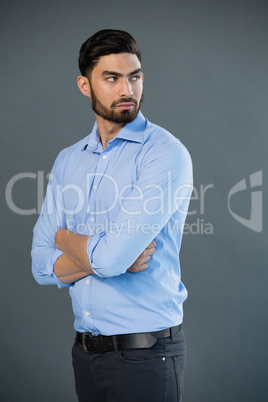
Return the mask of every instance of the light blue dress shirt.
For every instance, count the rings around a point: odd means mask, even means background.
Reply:
[[[164,129],[150,122],[140,113],[132,123],[125,125],[103,150],[96,122],[90,135],[70,147],[60,152],[53,167],[41,213],[34,229],[32,249],[32,269],[34,277],[39,284],[55,284],[60,288],[65,286],[53,272],[53,264],[62,255],[61,251],[55,248],[54,239],[56,231],[61,227],[67,228],[71,231],[92,236],[88,239],[87,248],[90,263],[95,273],[69,285],[75,319],[74,326],[78,332],[90,331],[96,334],[110,335],[117,334],[154,331],[180,324],[183,318],[183,303],[187,297],[187,291],[181,280],[179,253],[181,245],[184,223],[192,190],[192,163],[188,152],[179,140]],[[148,269],[137,274],[126,271],[154,238],[156,243],[155,252],[151,257]]]

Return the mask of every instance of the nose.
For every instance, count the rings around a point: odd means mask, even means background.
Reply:
[[[122,79],[120,89],[120,95],[121,97],[125,96],[127,97],[133,95],[133,91],[132,86],[128,79],[127,78],[123,78],[125,79]]]

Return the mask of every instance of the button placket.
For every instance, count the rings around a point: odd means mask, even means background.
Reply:
[[[89,191],[88,197],[89,207],[88,212],[89,210],[88,218],[91,223],[96,223],[95,210],[96,212],[96,197],[99,186],[102,179],[105,175],[105,173],[109,159],[108,155],[103,151],[104,152],[100,153],[98,162],[96,168],[95,174],[93,177],[91,186],[91,191]],[[111,146],[106,146],[111,149]]]
[[[90,194],[91,201],[92,201],[91,205],[96,205],[96,190],[98,189],[100,181],[105,174],[107,164],[106,162],[108,158],[108,155],[105,153],[100,155],[101,157],[98,164],[97,169],[98,174],[95,177],[94,176],[92,189],[95,190],[95,191]],[[91,215],[90,220],[91,222],[95,222],[95,218],[92,216]],[[91,211],[95,212],[95,208],[94,207]],[[103,160],[105,161],[103,164]]]

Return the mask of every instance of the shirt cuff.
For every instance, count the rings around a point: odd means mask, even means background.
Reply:
[[[97,276],[102,277],[107,277],[120,275],[125,272],[121,268],[118,264],[118,256],[108,250],[106,242],[107,241],[106,236],[110,235],[110,233],[108,234],[104,231],[100,232],[100,233],[93,236],[88,239],[87,244],[87,251],[90,265],[93,271]],[[106,237],[103,239],[104,235]]]
[[[100,232],[100,233],[93,236],[88,239],[87,244],[87,252],[89,259],[89,263],[95,274],[98,275],[98,272],[95,271],[96,266],[94,265],[93,256],[94,251],[101,238],[105,235],[105,231]]]
[[[50,274],[52,276],[56,283],[59,289],[65,287],[69,286],[69,284],[65,284],[61,282],[54,272],[54,265],[57,260],[63,253],[61,250],[57,249],[55,249],[48,261],[46,268],[49,275]]]

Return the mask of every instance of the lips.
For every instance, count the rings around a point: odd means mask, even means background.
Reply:
[[[122,103],[117,105],[116,107],[120,108],[121,109],[128,110],[134,107],[135,105],[135,104],[131,102],[129,103]]]

